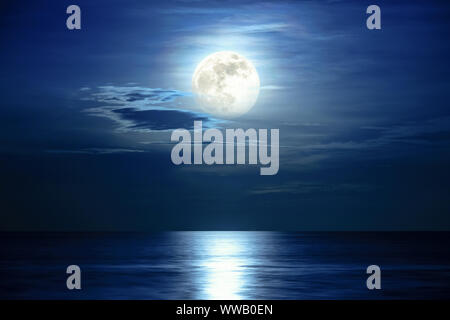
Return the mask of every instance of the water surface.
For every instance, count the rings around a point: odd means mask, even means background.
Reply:
[[[0,238],[1,272],[0,298],[5,299],[280,299],[387,299],[450,298],[450,233],[402,232],[378,233],[357,233],[353,232],[333,233],[249,232],[167,232],[146,234],[140,233],[1,233]],[[66,290],[66,267],[72,264],[79,265],[82,270],[82,290]],[[366,285],[366,267],[373,264],[380,265],[382,272],[382,290],[367,290]]]

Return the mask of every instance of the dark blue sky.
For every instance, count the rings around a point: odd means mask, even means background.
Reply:
[[[370,31],[365,26],[367,5],[376,3],[360,1],[139,1],[18,1],[0,5],[0,88],[2,95],[0,111],[0,207],[1,230],[289,230],[450,230],[450,63],[450,4],[443,1],[378,1],[382,14],[382,30]],[[274,176],[259,176],[259,166],[174,166],[170,159],[170,133],[174,128],[192,128],[194,119],[200,119],[211,128],[280,128],[280,172]],[[200,111],[191,92],[191,78],[197,64],[207,55],[220,50],[235,50],[251,60],[258,71],[262,87],[257,103],[250,112],[234,120],[217,119]],[[82,30],[70,31],[66,28],[66,7],[71,4],[80,5],[82,13]]]

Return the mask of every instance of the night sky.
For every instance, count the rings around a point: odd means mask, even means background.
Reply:
[[[120,1],[36,1],[1,2],[0,9],[0,212],[1,230],[86,230],[137,231],[152,230],[450,230],[450,40],[450,3],[442,1],[272,1]],[[201,120],[209,128],[278,128],[280,132],[280,169],[276,176],[260,176],[259,165],[176,166],[171,161],[171,131],[178,128],[192,129],[194,120]],[[235,119],[221,119],[202,112],[191,91],[191,78],[197,64],[210,53],[223,50],[236,51],[252,61],[259,74],[262,87],[257,103],[247,114]],[[381,6],[382,30],[367,30],[365,9],[372,3]],[[80,5],[82,30],[67,30],[66,25],[66,7],[72,4]]]

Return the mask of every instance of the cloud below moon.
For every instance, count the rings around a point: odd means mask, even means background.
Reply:
[[[202,120],[206,126],[211,126],[219,121],[205,114],[174,106],[174,103],[177,98],[191,96],[191,93],[172,89],[150,88],[134,86],[100,86],[95,92],[91,92],[82,100],[88,100],[97,102],[99,106],[86,109],[85,112],[92,116],[104,117],[110,119],[118,124],[118,129],[124,131],[160,131],[171,130],[181,128],[191,129],[195,120]]]

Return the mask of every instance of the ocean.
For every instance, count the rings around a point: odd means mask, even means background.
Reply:
[[[258,232],[187,231],[183,232],[141,233],[0,233],[0,299],[441,299],[450,298],[450,232]],[[81,290],[68,290],[66,286],[66,268],[70,265],[78,265],[81,269]],[[369,265],[378,265],[381,270],[381,290],[368,290],[366,284],[368,276],[366,270]]]

